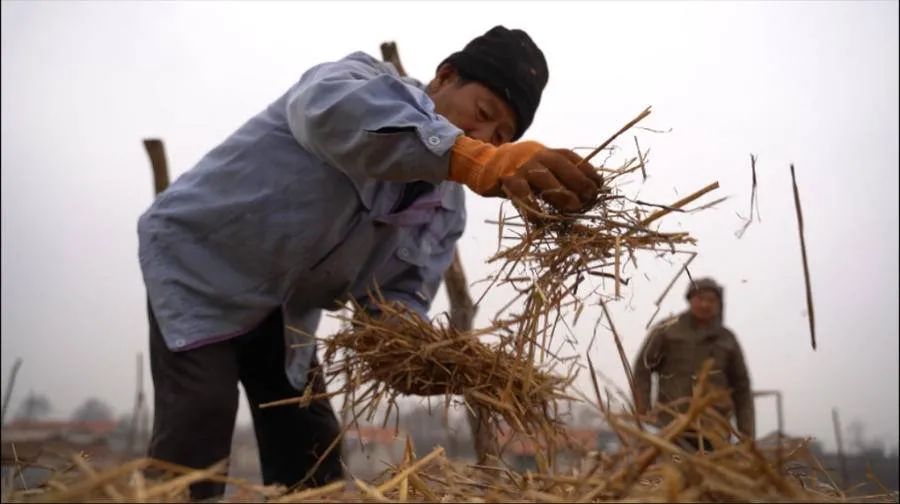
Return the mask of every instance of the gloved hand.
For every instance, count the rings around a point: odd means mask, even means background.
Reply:
[[[449,180],[461,183],[483,196],[505,196],[526,201],[536,195],[557,209],[564,211],[579,211],[595,199],[602,185],[602,179],[590,165],[577,166],[583,159],[573,152],[565,149],[550,149],[537,142],[527,141],[505,144],[499,147],[461,135],[451,149],[450,172]]]

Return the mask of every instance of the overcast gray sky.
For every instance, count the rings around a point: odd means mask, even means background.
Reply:
[[[24,358],[12,407],[30,390],[50,395],[59,416],[66,416],[89,395],[100,397],[124,414],[133,401],[135,353],[146,350],[145,295],[137,259],[136,219],[152,202],[152,176],[140,140],[155,135],[165,140],[173,178],[285,91],[308,67],[361,49],[377,56],[381,41],[397,40],[407,72],[426,81],[443,58],[495,24],[527,29],[549,60],[550,79],[529,137],[560,148],[598,144],[649,104],[654,111],[644,124],[670,133],[639,132],[642,147],[652,149],[647,183],[636,177],[623,190],[663,204],[718,180],[722,187],[707,198],[733,196],[715,210],[665,218],[663,229],[687,229],[699,240],[693,275],[712,275],[726,286],[726,323],[740,336],[756,389],[780,389],[785,397],[785,423],[789,433],[813,435],[832,446],[831,407],[838,407],[846,423],[856,418],[892,446],[898,441],[898,254],[898,2],[699,2],[312,3],[2,2],[2,11],[2,374],[4,382],[16,356]],[[610,305],[629,357],[638,349],[655,300],[679,266],[645,255],[622,300]],[[496,247],[496,228],[483,222],[496,216],[499,202],[468,194],[469,226],[459,245],[471,280],[491,272],[484,261]],[[788,171],[795,162],[803,206],[820,350],[810,349],[800,253]],[[609,331],[601,331],[591,354],[598,368],[620,387],[626,384]],[[758,154],[760,221],[740,240],[734,236],[750,203],[749,153]],[[774,402],[758,400],[758,432],[775,429]],[[684,308],[682,278],[664,304],[661,315]],[[481,307],[479,323],[505,303],[506,293],[497,290]],[[586,347],[598,310],[591,310],[575,330]],[[627,155],[633,148],[630,134],[620,144]],[[321,336],[337,326],[331,320],[322,325]],[[442,293],[433,311],[447,309]]]

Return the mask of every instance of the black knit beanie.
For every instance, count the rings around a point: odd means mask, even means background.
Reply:
[[[508,103],[516,114],[516,132],[513,140],[519,139],[531,124],[539,104],[542,92],[548,80],[548,68],[543,54],[526,32],[516,29],[511,30],[498,25],[470,42],[460,51],[453,54],[444,60],[439,67],[445,63],[451,63],[462,78],[479,82],[487,87]]]

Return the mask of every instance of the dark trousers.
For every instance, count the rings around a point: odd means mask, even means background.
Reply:
[[[151,457],[198,469],[206,468],[229,456],[239,400],[238,381],[243,384],[248,398],[258,445],[264,484],[293,485],[301,481],[340,432],[338,421],[327,399],[318,400],[306,407],[291,405],[260,409],[259,404],[298,396],[302,393],[291,386],[285,374],[284,329],[280,310],[275,310],[258,326],[247,334],[225,341],[182,352],[168,350],[153,314],[149,309],[151,368],[155,390],[153,431],[148,453]],[[328,455],[305,485],[318,486],[343,477],[339,444]],[[224,493],[225,483],[206,481],[191,485],[191,499],[203,499],[220,496]],[[310,377],[314,393],[325,393],[325,384],[314,357]]]

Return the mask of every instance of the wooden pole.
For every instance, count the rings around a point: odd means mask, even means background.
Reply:
[[[846,465],[846,461],[843,448],[843,444],[839,416],[837,409],[833,407],[832,412],[832,418],[836,442],[841,475],[841,484],[846,487],[848,478]]]
[[[128,437],[127,448],[128,453],[134,453],[136,445],[139,446],[143,440],[141,435],[142,421],[145,405],[145,397],[143,389],[143,360],[142,353],[138,353],[137,358],[137,374],[135,403],[131,419]]]
[[[21,358],[17,358],[11,370],[6,390],[4,394],[2,405],[2,411],[0,411],[0,426],[4,423],[14,384],[17,373],[23,362]]]
[[[805,285],[808,319],[812,347],[815,351],[817,347],[815,333],[815,322],[809,271],[806,246],[804,232],[804,225],[798,189],[795,174],[794,165],[790,164],[790,169],[792,181],[792,187],[798,224],[803,269]]]
[[[152,169],[154,177],[154,182],[155,194],[157,195],[166,189],[169,184],[169,177],[164,147],[161,139],[144,139],[143,143],[151,162]]]
[[[455,247],[452,263],[444,274],[444,280],[450,304],[450,322],[452,327],[459,331],[463,332],[472,330],[476,309],[474,303],[470,295],[458,247]],[[477,457],[480,464],[486,462],[488,456],[499,456],[499,443],[487,420],[489,415],[483,408],[476,406],[467,409],[467,416],[472,432]],[[380,47],[383,60],[392,64],[401,76],[407,75],[400,59],[397,44],[393,42],[384,42]]]
[[[458,248],[454,252],[453,261],[443,277],[450,302],[450,311],[451,325],[460,332],[470,331],[473,326],[476,309],[470,295]],[[476,455],[480,465],[486,463],[489,456],[499,457],[499,444],[496,436],[488,422],[488,412],[482,407],[474,405],[469,400],[471,408],[466,408],[467,417],[472,433]]]

